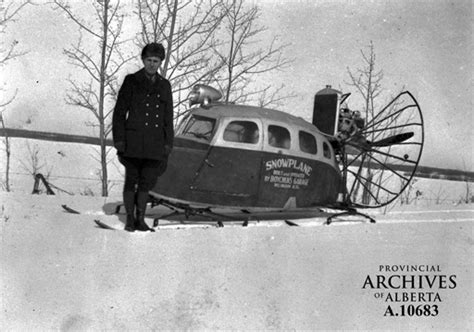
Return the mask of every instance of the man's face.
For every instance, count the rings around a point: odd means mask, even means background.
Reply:
[[[142,60],[144,64],[144,68],[147,74],[152,75],[153,75],[157,72],[159,67],[160,67],[162,61],[161,58],[160,58],[156,56],[150,56],[148,57],[147,57]]]

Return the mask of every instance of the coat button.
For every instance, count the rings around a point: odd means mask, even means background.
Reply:
[[[149,116],[149,113],[146,113],[146,116]]]
[[[158,127],[158,124],[155,124],[155,127]]]
[[[147,103],[146,105],[148,108],[149,104],[149,103]]]
[[[159,108],[159,105],[156,105],[156,108]]]
[[[160,116],[157,114],[156,117],[157,118]]]
[[[148,123],[145,123],[145,126],[148,126]]]

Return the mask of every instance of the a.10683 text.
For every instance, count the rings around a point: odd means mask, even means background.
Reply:
[[[388,305],[388,306],[384,314],[384,316],[394,317],[398,316],[403,317],[410,316],[408,317],[417,316],[417,317],[424,316],[426,317],[431,316],[437,316],[439,312],[438,309],[438,305],[434,304],[433,305],[427,304],[414,305],[412,304],[406,305],[405,304],[398,306],[394,306]]]

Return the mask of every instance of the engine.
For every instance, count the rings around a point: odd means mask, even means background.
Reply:
[[[361,116],[360,111],[352,111],[347,108],[342,108],[338,118],[338,124],[336,138],[339,140],[345,140],[358,134],[360,130],[364,127],[365,123],[364,119]]]

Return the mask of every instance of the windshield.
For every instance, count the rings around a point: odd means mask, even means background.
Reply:
[[[208,141],[211,141],[214,130],[216,120],[212,118],[209,118],[201,116],[193,115],[187,124],[182,133],[183,137],[184,136],[192,137]]]

